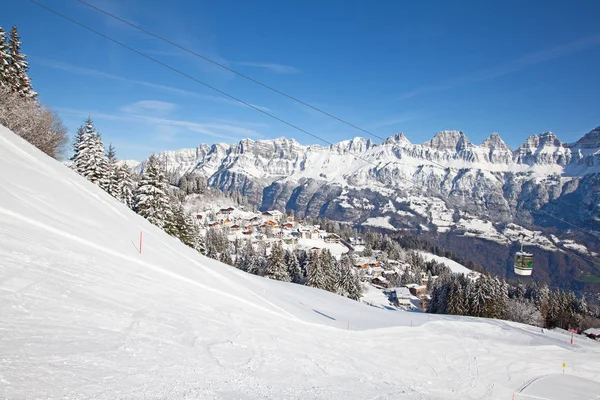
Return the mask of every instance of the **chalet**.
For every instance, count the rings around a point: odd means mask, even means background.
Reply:
[[[390,300],[395,304],[399,306],[405,307],[412,308],[412,296],[408,288],[404,287],[400,287],[392,290],[389,293]]]
[[[229,226],[232,222],[230,218],[226,218],[223,222],[224,227],[225,226]]]
[[[423,285],[415,284],[417,283],[413,283],[411,284],[407,284],[406,286],[414,296],[417,296],[422,295],[426,293],[427,287]]]
[[[311,253],[320,252],[321,249],[317,247],[313,247],[311,248],[310,248],[308,252]]]
[[[240,230],[240,226],[238,225],[233,225],[230,227],[230,231],[232,232],[236,232]]]
[[[203,217],[201,214],[197,214],[196,217],[197,221],[202,221]]]
[[[218,222],[212,222],[214,223],[210,223],[209,226],[210,227],[216,227],[220,225],[220,223]]]
[[[333,234],[333,233],[325,237],[325,242],[328,243],[340,243],[340,238],[337,234]]]
[[[349,242],[353,245],[364,245],[364,240],[360,237],[357,236],[355,237],[350,238]]]
[[[389,283],[388,282],[386,278],[382,276],[377,276],[371,280],[371,283],[375,286],[381,288],[387,288]]]
[[[227,216],[231,214],[235,209],[231,207],[227,208],[223,208],[221,209],[217,212],[217,215]]]
[[[292,228],[293,230],[293,224],[291,223],[286,223],[281,226],[285,229],[291,230]]]
[[[251,235],[253,234],[253,230],[251,228],[250,230],[246,230],[242,232],[244,236],[245,235]]]
[[[587,336],[592,339],[600,341],[600,329],[596,328],[590,328],[584,331],[583,330],[583,334]]]
[[[305,229],[299,228],[298,231],[299,237],[303,239],[310,239],[311,237],[311,231],[307,229]]]
[[[259,217],[252,217],[249,222],[254,226],[260,225],[262,221],[261,220]]]
[[[311,230],[310,239],[316,240],[320,239],[320,230],[317,228],[315,228]]]
[[[273,210],[271,211],[266,211],[262,213],[263,220],[268,221],[279,221],[283,218],[283,213],[277,210]]]
[[[294,246],[298,244],[298,240],[297,238],[292,236],[288,236],[283,238],[285,244]]]

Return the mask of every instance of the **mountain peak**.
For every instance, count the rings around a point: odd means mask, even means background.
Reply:
[[[586,134],[580,139],[575,143],[579,146],[585,148],[600,148],[600,125]]]
[[[430,141],[425,143],[425,145],[438,150],[459,150],[465,148],[469,143],[467,138],[462,131],[452,130],[445,130],[437,133]]]
[[[484,147],[492,149],[501,149],[510,150],[510,147],[505,143],[501,137],[497,132],[493,132],[491,135],[482,142],[481,147]]]
[[[383,143],[386,144],[400,143],[411,144],[411,143],[407,137],[401,132],[387,138]]]

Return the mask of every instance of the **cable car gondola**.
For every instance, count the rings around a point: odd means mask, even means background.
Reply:
[[[514,266],[514,270],[515,274],[525,276],[529,276],[532,274],[534,258],[533,259],[533,254],[529,253],[523,251],[523,243],[521,240],[521,250],[515,253]],[[520,236],[526,236],[521,233]]]

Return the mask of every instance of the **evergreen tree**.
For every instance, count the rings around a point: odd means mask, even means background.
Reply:
[[[84,126],[78,130],[75,147],[76,151],[73,162],[73,167],[78,173],[97,185],[106,190],[108,186],[108,164],[105,155],[104,147],[99,134],[95,129],[92,120],[88,117]],[[82,141],[78,142],[79,138]]]
[[[356,272],[351,268],[349,270],[351,274],[351,279],[350,284],[348,288],[348,297],[351,299],[358,301],[361,297],[363,293],[363,288],[359,278]]]
[[[298,258],[295,253],[295,252],[287,250],[285,254],[285,262],[287,266],[288,273],[290,277],[292,282],[297,284],[301,284],[303,280],[303,277]]]
[[[133,183],[130,171],[128,167],[124,163],[116,169],[117,193],[117,199],[118,199],[129,207],[133,209]]]
[[[75,136],[73,143],[73,155],[69,160],[74,161],[77,157],[83,144],[86,140],[88,133],[86,129],[87,126],[92,126],[92,122],[89,116],[85,124],[79,127]]]
[[[229,252],[230,251],[226,251],[220,254],[219,261],[221,261],[221,262],[229,265],[233,265],[233,261]]]
[[[291,280],[286,263],[284,257],[285,257],[283,248],[280,243],[275,243],[272,248],[270,256],[268,257],[266,273],[266,277],[271,279],[283,281],[288,282]]]
[[[5,89],[11,90],[10,81],[11,77],[10,60],[10,54],[9,49],[6,42],[6,33],[0,25],[0,87],[7,88]]]
[[[333,257],[329,249],[326,248],[321,250],[320,255],[320,260],[321,268],[323,272],[324,276],[324,286],[320,288],[322,288],[333,293],[337,293],[338,279],[337,272],[335,267],[336,267]]]
[[[116,152],[114,147],[111,143],[106,154],[107,164],[107,184],[106,191],[112,196],[120,200],[119,170],[119,167],[117,163]]]
[[[321,289],[325,289],[327,286],[327,277],[325,273],[321,264],[321,259],[319,251],[312,251],[309,256],[307,266],[307,280],[306,285],[312,287]]]
[[[37,94],[33,89],[30,79],[27,74],[29,67],[25,54],[21,53],[21,47],[22,43],[19,36],[16,25],[12,27],[9,36],[9,50],[10,54],[9,71],[9,84],[13,92],[14,92],[28,99],[37,99]]]
[[[158,159],[154,154],[148,160],[143,170],[141,178],[138,186],[134,192],[134,207],[135,211],[155,225],[161,228],[165,228],[172,219],[172,217],[164,172],[161,170]],[[207,249],[208,252],[213,249]]]

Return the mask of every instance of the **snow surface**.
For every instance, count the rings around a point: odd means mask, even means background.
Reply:
[[[0,127],[0,376],[0,398],[19,399],[45,398],[172,399],[416,399],[507,399],[534,379],[560,372],[562,361],[567,363],[568,374],[600,383],[600,345],[584,338],[571,345],[564,335],[520,324],[491,320],[431,315],[379,309],[320,290],[253,276],[201,256],[155,227],[62,164],[51,159],[4,128]],[[548,378],[544,387],[558,391],[569,382]],[[596,387],[579,385],[579,391],[589,399],[598,394]],[[139,253],[139,231],[143,232],[143,252]]]
[[[394,231],[397,229],[390,223],[390,219],[389,215],[384,217],[372,217],[368,218],[365,222],[362,223],[363,226],[370,226],[380,228],[388,229],[389,230]]]
[[[426,261],[432,261],[432,260],[445,265],[454,273],[468,274],[474,271],[472,271],[461,264],[448,258],[439,256],[426,252],[418,251],[417,253],[421,255]]]

